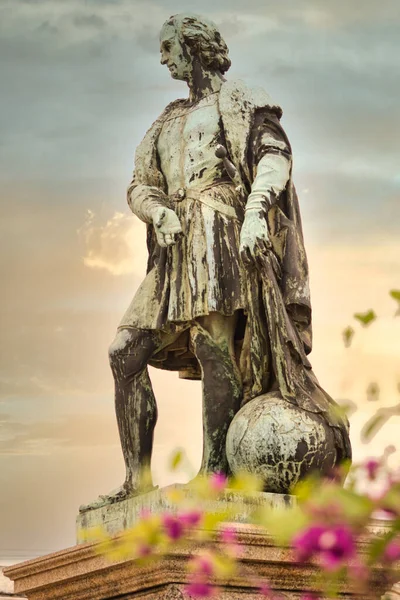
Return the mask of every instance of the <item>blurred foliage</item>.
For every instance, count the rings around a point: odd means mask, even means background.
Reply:
[[[395,316],[400,316],[400,290],[394,290],[394,289],[390,291],[389,294],[398,304],[397,310],[395,314]]]
[[[363,443],[369,443],[373,438],[382,428],[392,416],[400,416],[400,404],[390,407],[383,407],[379,408],[373,416],[366,422],[361,431],[361,439]]]
[[[288,507],[256,504],[263,486],[262,481],[254,475],[243,473],[229,480],[220,474],[197,477],[188,486],[168,496],[174,507],[160,514],[145,514],[133,528],[115,537],[109,537],[99,528],[90,532],[91,538],[98,541],[96,550],[114,561],[136,558],[139,565],[158,559],[190,540],[194,541],[197,549],[188,563],[188,579],[187,590],[192,598],[206,598],[217,594],[218,586],[234,577],[250,580],[263,597],[278,599],[282,597],[271,589],[268,581],[259,581],[240,558],[239,531],[233,521],[243,508],[243,501],[251,510],[250,521],[259,527],[280,546],[293,546],[294,558],[297,562],[314,562],[318,569],[313,586],[320,588],[326,598],[337,598],[344,580],[351,580],[360,592],[368,587],[369,578],[378,563],[382,565],[389,586],[395,572],[387,554],[388,545],[397,552],[397,542],[400,550],[400,473],[388,468],[387,459],[393,448],[389,447],[381,458],[373,459],[353,467],[346,488],[343,484],[350,465],[344,464],[334,470],[327,478],[315,473],[299,482],[293,490],[293,503]],[[380,536],[372,535],[369,527],[372,517],[384,512],[388,519],[385,533]],[[380,482],[379,493],[369,493],[376,482]],[[171,461],[176,465],[185,458],[179,450],[180,460]],[[365,490],[361,484],[362,480],[368,484]]]
[[[343,336],[344,344],[346,348],[350,347],[351,344],[355,333],[355,331],[351,326],[347,326],[343,331]]]
[[[363,326],[365,327],[369,326],[372,322],[376,320],[377,316],[374,310],[371,309],[364,313],[356,313],[353,315],[356,320]]]
[[[367,390],[367,401],[372,402],[378,401],[379,399],[380,393],[380,389],[377,383],[375,382],[371,382],[368,387]]]

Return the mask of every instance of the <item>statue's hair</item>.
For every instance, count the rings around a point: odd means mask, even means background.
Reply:
[[[203,66],[209,69],[224,73],[231,67],[231,61],[228,56],[229,50],[216,25],[211,21],[197,15],[190,15],[178,14],[171,17],[166,23],[175,27],[178,33],[186,44],[190,47],[192,53],[198,56]]]

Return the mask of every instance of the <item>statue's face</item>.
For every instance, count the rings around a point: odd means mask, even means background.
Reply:
[[[174,26],[167,24],[162,27],[160,38],[160,42],[161,64],[166,64],[173,78],[179,80],[189,81],[192,69],[192,60],[187,46],[181,43],[178,33]]]

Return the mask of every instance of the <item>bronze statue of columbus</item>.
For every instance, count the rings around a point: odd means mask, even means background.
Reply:
[[[181,378],[201,379],[203,395],[203,451],[200,473],[231,471],[226,449],[227,430],[239,409],[264,394],[273,394],[296,410],[296,424],[304,413],[318,420],[325,432],[323,455],[314,464],[324,471],[351,456],[347,423],[331,410],[334,402],[319,385],[307,357],[311,349],[311,310],[307,264],[298,201],[292,179],[292,150],[280,122],[282,110],[261,88],[251,89],[239,81],[227,81],[225,75],[231,65],[226,44],[214,23],[195,15],[174,15],[163,25],[160,36],[161,64],[168,68],[173,79],[186,81],[190,96],[170,103],[148,131],[136,151],[134,177],[128,189],[128,203],[133,213],[147,225],[148,266],[146,275],[121,322],[109,355],[115,382],[116,413],[126,469],[126,480],[120,489],[101,500],[107,504],[151,489],[153,483],[141,480],[143,470],[150,466],[157,409],[147,365],[179,372]],[[295,451],[299,464],[310,449],[303,445]]]

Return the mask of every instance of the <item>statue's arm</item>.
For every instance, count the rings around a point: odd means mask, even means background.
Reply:
[[[162,248],[176,243],[177,235],[181,234],[182,230],[180,222],[175,212],[167,206],[168,198],[164,192],[157,187],[137,183],[134,176],[127,193],[128,204],[135,215],[144,222],[154,226],[158,243]]]
[[[266,216],[269,208],[274,204],[284,190],[290,178],[292,162],[290,145],[277,119],[267,111],[260,110],[256,114],[249,144],[249,160],[252,167],[254,177],[250,193],[247,200],[245,210],[245,218],[241,233],[241,251],[243,259],[248,261],[255,258],[257,250],[263,252],[271,246]]]
[[[291,161],[285,156],[281,154],[274,154],[266,153],[260,160],[256,168],[256,176],[252,185],[251,192],[248,197],[245,209],[245,212],[252,211],[263,211],[271,206],[275,200],[285,188],[290,176]]]
[[[255,116],[249,147],[250,160],[253,167],[254,179],[246,206],[246,210],[269,208],[284,190],[289,180],[292,166],[292,158],[290,144],[277,118],[267,110],[260,109]]]
[[[133,179],[127,190],[127,201],[130,208],[135,215],[141,220],[146,223],[153,223],[155,214],[159,212],[159,210],[167,207],[167,197],[163,191],[154,186],[150,186],[138,183],[133,175]]]

